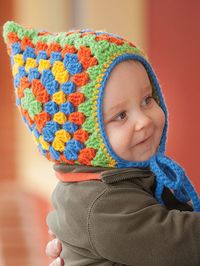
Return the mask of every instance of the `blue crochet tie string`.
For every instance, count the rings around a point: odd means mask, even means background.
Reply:
[[[178,200],[182,202],[187,202],[190,200],[192,200],[194,211],[200,212],[200,200],[197,193],[188,178],[181,166],[180,166],[174,161],[161,153],[157,153],[157,154],[153,156],[150,160],[150,167],[152,171],[156,176],[157,184],[155,192],[155,196],[158,201],[162,204],[164,205],[164,203],[162,199],[162,193],[165,186],[169,189],[173,190],[174,194],[174,195],[177,199]]]

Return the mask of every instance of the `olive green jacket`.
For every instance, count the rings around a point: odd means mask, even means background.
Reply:
[[[99,266],[122,265],[147,266],[200,266],[200,213],[192,212],[192,207],[188,204],[182,204],[176,200],[170,190],[164,189],[163,197],[166,207],[159,204],[154,197],[154,192],[156,183],[154,175],[147,169],[143,170],[135,168],[119,169],[110,170],[101,168],[87,167],[81,167],[77,168],[67,166],[57,165],[54,169],[59,172],[71,172],[72,176],[76,172],[89,172],[99,172],[101,175],[101,181],[93,180],[78,182],[59,182],[56,187],[52,197],[53,204],[55,209],[47,216],[47,223],[49,227],[62,242],[62,251],[61,255],[64,259],[65,265],[70,266],[97,265]]]

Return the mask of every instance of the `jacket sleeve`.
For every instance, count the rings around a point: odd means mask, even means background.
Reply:
[[[175,210],[169,210],[157,202],[150,194],[138,187],[131,187],[127,188],[119,187],[112,187],[99,197],[91,206],[88,217],[88,230],[91,243],[93,247],[99,255],[111,261],[127,265],[133,265],[144,266],[148,265],[155,266],[177,266],[200,265],[200,213]]]

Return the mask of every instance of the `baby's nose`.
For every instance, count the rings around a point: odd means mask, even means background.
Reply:
[[[152,123],[152,119],[148,116],[145,114],[141,112],[142,113],[138,113],[134,120],[136,121],[134,121],[135,127],[135,131],[138,131],[144,128],[149,127]]]

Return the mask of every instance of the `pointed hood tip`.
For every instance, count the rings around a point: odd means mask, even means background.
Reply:
[[[15,33],[13,34],[18,36],[10,36],[11,39],[15,38],[13,39],[17,40],[16,39],[22,40],[24,36],[30,37],[32,40],[34,36],[37,35],[37,30],[32,29],[27,27],[25,27],[13,21],[7,21],[3,26],[3,37],[6,44],[9,44],[9,33]]]
[[[3,26],[3,36],[4,40],[7,44],[8,40],[8,39],[7,37],[10,32],[16,32],[16,28],[20,26],[19,25],[13,21],[7,21]]]

